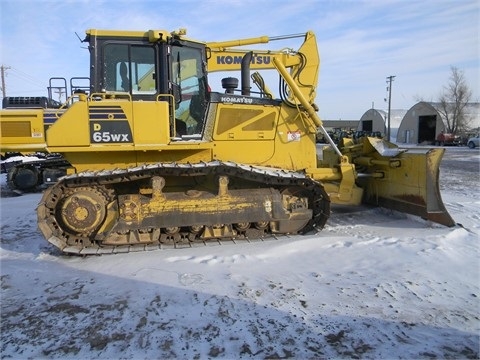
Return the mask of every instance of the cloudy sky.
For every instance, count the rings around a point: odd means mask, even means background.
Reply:
[[[262,36],[273,36],[302,33],[310,29],[316,33],[322,62],[320,72],[317,101],[322,119],[347,119],[358,120],[368,108],[387,109],[386,77],[395,75],[392,90],[392,109],[408,109],[420,99],[434,102],[448,81],[452,65],[463,71],[473,93],[474,101],[480,101],[480,0],[338,0],[201,0],[133,0],[0,0],[0,64],[6,67],[6,90],[8,96],[45,95],[49,77],[88,76],[88,52],[75,33],[83,39],[85,30],[91,28],[136,30],[163,29],[172,31],[181,28],[187,28],[189,37],[207,42]],[[271,43],[271,49],[283,48],[283,44]]]

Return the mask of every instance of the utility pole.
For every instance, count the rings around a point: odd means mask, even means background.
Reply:
[[[387,140],[390,141],[391,133],[391,121],[390,123],[391,115],[390,117],[391,109],[391,99],[392,87],[392,83],[394,79],[397,76],[390,76],[388,77],[387,78],[387,82],[389,85],[387,89],[389,93],[388,102],[388,115]]]
[[[6,70],[10,69],[11,68],[3,65],[1,65],[0,68],[1,86],[2,91],[2,95],[5,99],[6,95],[6,91],[5,78],[5,74]]]

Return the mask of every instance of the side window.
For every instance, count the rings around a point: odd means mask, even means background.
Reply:
[[[110,44],[105,44],[104,53],[104,89],[108,92],[129,91],[128,87],[129,85],[129,79],[128,75],[130,72],[129,65],[128,45],[118,44]],[[121,72],[124,76],[125,81],[122,87]],[[127,89],[123,88],[124,85]]]
[[[119,92],[129,92],[133,94],[156,94],[155,64],[155,52],[153,47],[147,46],[136,46],[124,44],[109,43],[105,45],[104,52],[104,87],[106,91]]]
[[[176,105],[175,117],[177,120],[177,125],[180,124],[185,128],[186,135],[200,134],[203,128],[204,116],[206,109],[204,78],[202,55],[200,50],[194,48],[180,47],[173,47],[172,53],[171,82],[181,89],[179,90],[180,99],[176,99]],[[178,120],[183,122],[179,124]]]

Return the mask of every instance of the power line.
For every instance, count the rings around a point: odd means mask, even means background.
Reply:
[[[12,67],[11,68],[12,72],[9,74],[35,85],[38,86],[44,87],[45,86],[42,81],[16,68]]]
[[[45,84],[40,80],[16,68],[11,66],[7,66],[2,64],[0,67],[0,84],[1,94],[3,98],[7,96],[7,89],[6,78],[14,76],[16,78],[34,85],[38,90],[23,91],[20,93],[24,94],[28,92],[32,93],[33,92],[37,92],[41,90],[45,91]],[[9,91],[10,96],[12,96],[12,91]],[[32,86],[29,87],[32,88]]]

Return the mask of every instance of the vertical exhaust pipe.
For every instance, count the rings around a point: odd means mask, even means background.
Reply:
[[[251,87],[250,84],[250,65],[253,54],[253,51],[250,51],[243,56],[241,64],[241,89],[242,95],[244,95],[249,96]]]

